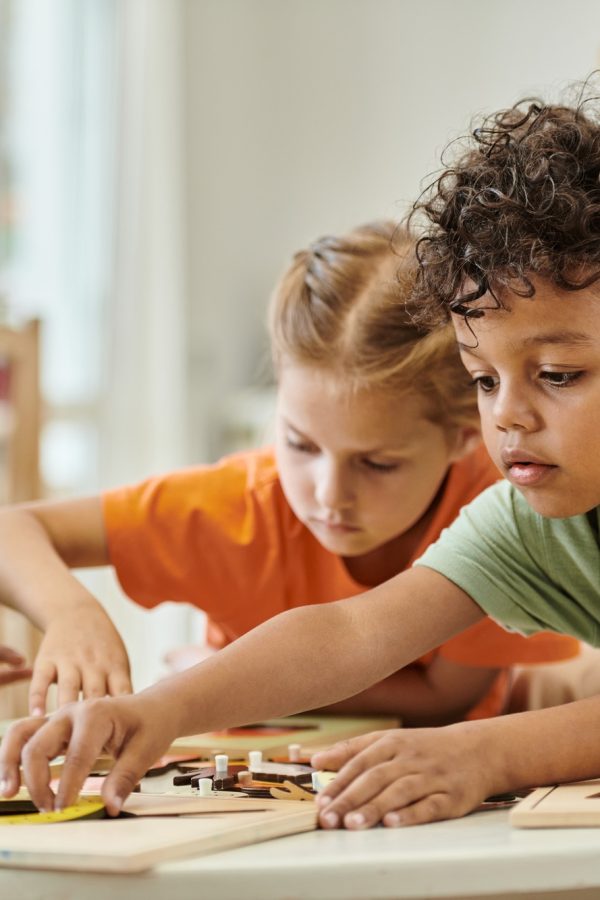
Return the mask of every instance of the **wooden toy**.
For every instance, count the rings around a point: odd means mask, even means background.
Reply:
[[[167,753],[194,753],[210,755],[216,751],[234,756],[243,756],[254,750],[261,750],[268,759],[276,757],[289,761],[289,748],[292,743],[300,745],[300,750],[295,750],[301,763],[309,758],[311,753],[344,739],[377,730],[398,727],[398,719],[375,717],[353,717],[300,715],[269,720],[263,723],[179,738],[171,745]]]
[[[127,818],[62,822],[58,827],[41,827],[34,825],[0,828],[0,866],[47,869],[82,870],[93,872],[139,872],[165,861],[195,855],[219,851],[266,840],[279,836],[312,830],[316,827],[317,810],[314,804],[290,801],[285,803],[266,801],[182,797],[136,794],[126,800],[124,809],[135,817]]]
[[[521,828],[576,827],[600,827],[600,779],[575,783],[539,788],[520,801],[512,810],[509,817],[511,825]]]

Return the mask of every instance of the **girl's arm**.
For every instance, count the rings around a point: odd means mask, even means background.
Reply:
[[[0,685],[3,685],[30,678],[32,673],[31,669],[26,666],[25,660],[21,654],[6,646],[0,646]]]
[[[32,737],[39,724],[28,720],[8,733],[0,752],[0,777],[6,780],[8,793],[18,786],[18,764],[25,741],[23,760],[28,786],[36,803],[47,808],[53,801],[49,786],[48,759],[69,748],[56,803],[63,806],[76,795],[93,762],[103,747],[118,759],[102,790],[109,809],[114,812],[149,766],[177,736],[244,724],[332,703],[372,685],[479,620],[484,612],[461,590],[435,571],[419,566],[366,593],[344,601],[297,608],[276,616],[197,666],[157,684],[136,696],[77,704],[59,712]]]
[[[415,665],[406,667],[359,694],[331,705],[319,711],[325,713],[364,715],[374,714],[395,716],[400,718],[403,725],[411,727],[437,726],[459,721],[487,694],[501,669],[459,665],[438,655],[426,666]]]
[[[59,706],[77,698],[81,690],[87,698],[131,691],[128,659],[123,643],[105,611],[85,587],[70,573],[69,568],[106,565],[108,560],[100,497],[85,499],[27,504],[0,510],[0,602],[21,612],[45,633],[34,667],[30,690],[30,709],[35,713],[44,713],[48,685],[57,681]]]

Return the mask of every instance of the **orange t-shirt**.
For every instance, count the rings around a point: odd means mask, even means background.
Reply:
[[[291,607],[338,600],[367,590],[349,575],[342,559],[325,549],[293,513],[283,493],[272,449],[267,448],[228,456],[215,465],[196,467],[149,479],[137,485],[106,492],[103,496],[103,512],[110,559],[126,595],[148,609],[164,601],[187,602],[205,611],[212,621],[212,635],[221,633],[221,645],[239,637],[267,619]],[[506,631],[487,617],[418,661],[417,665],[427,665],[438,653],[446,659],[464,665],[506,668],[514,664],[563,660],[578,654],[578,642],[573,638],[545,632],[528,638]],[[431,523],[409,566],[457,515],[461,507],[500,477],[483,447],[451,466]],[[495,715],[501,711],[507,679],[500,677],[483,700],[469,714],[469,718]]]

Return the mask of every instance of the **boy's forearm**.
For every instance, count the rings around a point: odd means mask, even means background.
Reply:
[[[482,754],[494,773],[494,791],[498,792],[582,780],[600,775],[600,695],[594,697],[543,710],[530,711],[472,723],[463,723],[455,727],[482,729],[483,745]]]
[[[467,627],[481,614],[464,594],[453,610],[448,610],[448,622],[436,627],[417,621],[405,622],[403,637],[396,637],[402,632],[391,619],[392,614],[404,621],[401,601],[410,594],[409,585],[417,586],[430,577],[419,570],[412,579],[407,572],[401,576],[401,586],[390,583],[359,598],[293,609],[274,617],[202,663],[149,689],[152,698],[156,698],[164,708],[176,705],[177,729],[180,734],[230,727],[270,717],[291,714],[331,704],[360,692],[380,681],[439,643],[441,636],[446,637]],[[449,586],[449,607],[452,599],[453,586]]]
[[[368,679],[377,680],[377,676],[351,665],[343,650],[332,652],[332,635],[335,630],[340,644],[353,643],[343,611],[334,603],[316,607],[303,607],[280,614],[199,664],[152,686],[140,694],[176,718],[175,730],[182,735],[235,726],[266,718],[302,712],[316,705],[334,702],[365,687]]]

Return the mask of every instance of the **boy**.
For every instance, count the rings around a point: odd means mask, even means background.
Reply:
[[[0,752],[0,773],[5,797],[17,790],[20,758],[33,799],[41,807],[61,806],[73,799],[91,763],[104,746],[118,758],[102,792],[110,812],[116,813],[138,778],[176,735],[224,727],[331,703],[371,685],[490,613],[508,627],[528,634],[546,628],[600,644],[600,599],[598,595],[600,465],[594,452],[600,431],[600,129],[591,111],[533,104],[497,113],[475,133],[473,146],[443,175],[420,204],[432,225],[419,247],[423,315],[452,318],[464,362],[478,388],[484,438],[489,451],[506,478],[473,501],[412,569],[362,595],[322,606],[294,609],[275,617],[200,665],[132,697],[96,700],[65,708],[46,723],[30,719],[13,727]],[[563,707],[431,729],[397,731],[354,739],[314,757],[313,765],[340,768],[339,776],[321,797],[321,823],[326,827],[413,824],[467,813],[487,795],[528,785],[586,778],[600,772],[600,701],[592,697]],[[48,787],[48,760],[68,746],[68,759],[56,799]]]

